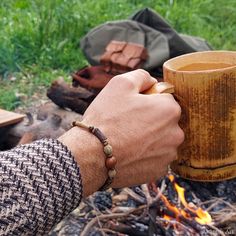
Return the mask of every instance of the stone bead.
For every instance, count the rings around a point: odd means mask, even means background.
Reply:
[[[112,169],[108,171],[108,174],[109,178],[113,179],[116,175],[116,170],[114,169]]]
[[[113,156],[111,157],[106,159],[105,164],[107,169],[114,169],[115,166],[117,162],[117,159]]]
[[[104,147],[104,152],[107,157],[111,157],[112,155],[112,150],[113,152],[112,147],[112,146],[108,144],[105,146]]]

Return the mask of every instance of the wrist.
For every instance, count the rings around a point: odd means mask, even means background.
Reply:
[[[80,168],[80,171],[82,178],[84,192],[83,190],[83,196],[85,197],[91,194],[99,189],[103,185],[106,180],[107,176],[107,171],[105,165],[105,157],[103,151],[103,147],[97,138],[92,134],[83,129],[76,127],[75,126],[58,139],[69,148],[73,155]]]

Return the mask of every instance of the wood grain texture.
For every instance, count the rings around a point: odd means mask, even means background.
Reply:
[[[173,170],[185,178],[202,181],[216,181],[228,179],[236,177],[236,52],[213,51],[209,52],[201,52],[189,54],[172,59],[168,61],[164,64],[164,80],[175,86],[175,96],[182,108],[182,116],[180,121],[180,125],[183,129],[185,133],[185,140],[178,151],[178,159],[172,166]],[[209,64],[209,70],[195,68],[198,63]],[[212,68],[213,63],[221,65]],[[187,65],[189,70],[183,70]],[[193,70],[189,69],[192,63]]]
[[[0,127],[3,127],[8,125],[17,123],[21,121],[22,121],[25,116],[26,115],[19,114],[12,112],[1,109],[0,110]]]

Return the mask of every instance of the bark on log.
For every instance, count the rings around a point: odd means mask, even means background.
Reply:
[[[59,79],[53,82],[51,86],[48,90],[47,92],[47,96],[57,105],[63,108],[70,108],[71,110],[81,114],[83,114],[89,105],[95,97],[95,94],[94,94],[86,89],[81,87],[72,87],[67,84],[64,80],[63,78],[59,78]]]

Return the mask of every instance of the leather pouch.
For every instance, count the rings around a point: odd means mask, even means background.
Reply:
[[[112,40],[107,46],[104,54],[101,56],[100,63],[105,66],[105,71],[112,74],[117,74],[122,73],[133,70],[139,68],[141,68],[142,65],[148,57],[147,50],[141,45],[133,43],[120,41],[116,41]]]

